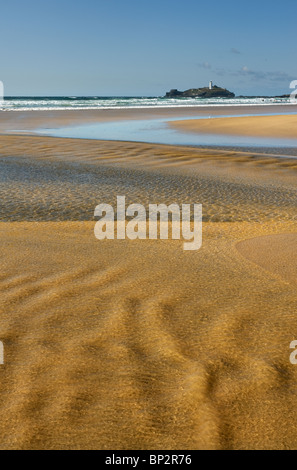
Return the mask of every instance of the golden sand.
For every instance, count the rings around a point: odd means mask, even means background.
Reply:
[[[238,241],[275,231],[273,227],[250,224],[206,224],[204,231],[204,245],[201,251],[185,254],[179,241],[114,241],[98,242],[93,235],[93,223],[1,223],[0,228],[3,264],[1,275],[2,300],[1,305],[1,338],[5,345],[6,363],[1,369],[0,414],[1,448],[42,449],[247,449],[296,448],[296,421],[297,369],[289,363],[289,344],[296,336],[297,291],[286,277],[259,267],[242,256],[235,247]],[[280,252],[290,235],[282,235],[283,239],[274,245]],[[291,263],[294,252],[286,249],[285,263]],[[287,224],[282,229],[286,234],[296,228]]]
[[[0,367],[0,449],[297,449],[297,367],[290,364],[290,344],[297,336],[296,243],[296,160],[156,145],[113,142],[78,141],[38,137],[1,136],[0,143],[2,218],[0,225],[1,249],[1,297],[0,338],[5,348],[5,365]],[[183,252],[182,241],[99,241],[95,239],[91,208],[117,194],[119,190],[136,202],[147,203],[148,196],[162,196],[166,202],[183,202],[187,194],[205,206],[204,240],[202,249],[196,252]],[[93,201],[92,177],[97,178],[106,171],[108,175],[106,186],[101,185]],[[86,220],[72,221],[82,213],[87,207]]]
[[[238,244],[237,248],[241,254],[251,261],[277,276],[283,281],[290,283],[296,287],[297,285],[297,252],[296,248],[297,244],[297,234],[278,234],[278,235],[259,237],[252,239],[246,240]]]
[[[210,119],[175,121],[169,123],[171,127],[182,131],[209,134],[211,133],[220,134],[248,136],[297,139],[297,115],[282,115],[280,116],[263,116],[241,117],[234,117]]]

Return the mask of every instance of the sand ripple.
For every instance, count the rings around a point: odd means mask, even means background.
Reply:
[[[118,143],[96,143],[38,139],[4,138],[1,149],[0,170],[0,208],[1,270],[0,338],[5,348],[5,365],[0,367],[0,449],[297,449],[297,368],[289,363],[290,343],[296,338],[297,304],[295,247],[296,235],[296,163],[236,155],[202,155],[194,150]],[[183,252],[181,241],[97,241],[94,236],[93,208],[100,202],[113,202],[119,194],[127,195],[128,202],[198,202],[204,204],[204,245],[198,252]]]
[[[296,220],[296,188],[271,186],[265,182],[240,181],[233,179],[226,180],[215,175],[195,174],[182,174],[175,171],[159,171],[123,168],[62,161],[50,162],[26,158],[0,158],[0,221],[76,221],[93,220],[94,208],[101,202],[109,203],[116,207],[116,195],[125,195],[128,203],[143,203],[147,208],[149,203],[202,203],[204,210],[204,221],[225,222],[269,220],[274,221]]]

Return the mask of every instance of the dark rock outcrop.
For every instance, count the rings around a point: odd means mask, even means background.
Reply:
[[[176,89],[172,89],[171,91],[166,93],[166,98],[188,97],[193,98],[217,98],[221,97],[228,98],[234,98],[235,94],[231,92],[226,89],[215,86],[213,86],[211,90],[209,87],[207,87],[194,89],[190,89],[183,92]]]

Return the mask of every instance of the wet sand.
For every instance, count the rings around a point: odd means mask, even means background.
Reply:
[[[203,116],[207,118],[211,116],[252,114],[253,115],[269,113],[297,113],[297,105],[272,105],[261,106],[218,106],[166,108],[118,109],[80,110],[30,111],[15,111],[0,112],[0,133],[23,131],[33,131],[37,128],[53,128],[80,125],[83,123],[87,124],[99,122],[104,122],[128,120],[171,118],[177,118]]]
[[[230,135],[234,135],[262,137],[297,139],[297,115],[289,115],[285,116],[264,116],[219,118],[212,120],[190,120],[170,122],[170,126],[176,129],[188,132]]]
[[[290,344],[296,337],[297,308],[296,271],[296,160],[251,154],[134,143],[108,142],[24,136],[0,136],[0,194],[1,198],[0,229],[2,262],[0,278],[1,296],[0,338],[5,348],[5,365],[0,367],[0,449],[297,449],[297,368],[289,363]],[[101,201],[114,203],[116,195],[126,195],[128,201],[146,204],[154,202],[204,203],[203,248],[196,252],[183,252],[182,241],[139,241],[119,240],[99,242],[94,236],[93,210]]]

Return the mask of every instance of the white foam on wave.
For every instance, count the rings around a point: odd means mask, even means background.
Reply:
[[[181,98],[177,99],[155,98],[99,98],[79,99],[75,97],[70,97],[67,99],[36,99],[32,98],[24,99],[6,99],[0,108],[1,111],[32,111],[81,110],[95,110],[104,109],[108,110],[115,109],[143,109],[172,108],[213,107],[252,106],[259,105],[263,106],[274,105],[293,105],[297,103],[291,102],[289,98],[236,98],[228,99],[224,98],[212,99],[203,99]]]

